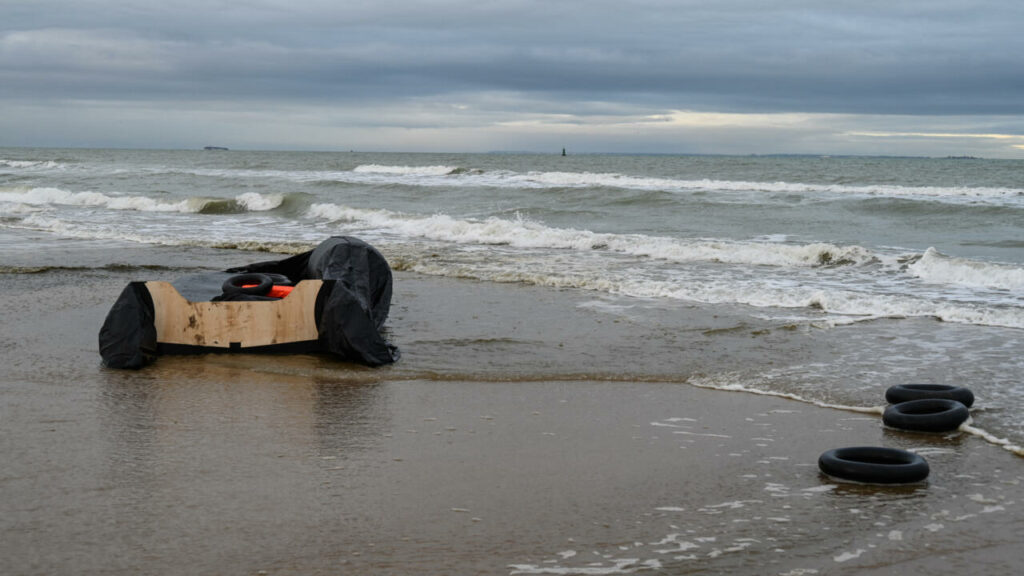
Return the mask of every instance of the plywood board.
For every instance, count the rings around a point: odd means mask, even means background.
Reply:
[[[237,302],[191,302],[182,297],[169,282],[145,282],[153,300],[157,340],[161,343],[223,348],[238,347],[244,348],[316,340],[318,336],[315,319],[316,297],[323,283],[321,280],[305,280],[298,283],[287,297],[273,301]]]

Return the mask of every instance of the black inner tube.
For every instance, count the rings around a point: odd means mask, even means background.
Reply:
[[[935,398],[928,399],[914,400],[891,405],[883,412],[883,423],[888,426],[899,429],[932,432],[942,432],[955,430],[969,418],[969,412],[966,406],[955,400]]]
[[[253,273],[247,273],[234,276],[225,281],[221,288],[224,294],[234,294],[265,295],[271,290],[274,284],[274,279],[265,274]]]
[[[936,398],[955,400],[970,408],[974,402],[974,393],[967,388],[959,386],[934,384],[904,384],[892,386],[886,390],[885,397],[887,402],[894,404],[912,400]]]
[[[295,284],[289,277],[283,274],[273,273],[260,273],[271,278],[273,285],[278,286],[294,286]]]
[[[918,454],[899,449],[869,446],[840,448],[824,452],[819,458],[819,470],[832,477],[860,482],[883,484],[898,484],[918,482],[926,479],[930,471],[926,460]]]

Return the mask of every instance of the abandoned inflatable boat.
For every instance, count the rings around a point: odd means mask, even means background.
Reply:
[[[111,308],[99,333],[99,349],[104,365],[114,368],[140,368],[152,362],[158,355],[226,351],[299,353],[304,352],[328,352],[344,360],[375,366],[395,362],[399,349],[387,342],[381,332],[389,311],[392,291],[392,273],[385,259],[375,248],[354,237],[331,237],[312,250],[283,260],[261,262],[214,273],[191,276],[168,282],[130,282]]]

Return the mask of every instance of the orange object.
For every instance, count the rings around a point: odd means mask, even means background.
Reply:
[[[279,285],[274,285],[268,293],[267,295],[272,297],[283,298],[290,294],[294,288],[293,286]]]
[[[267,296],[277,298],[283,298],[290,294],[294,287],[292,286],[278,285],[274,285],[266,295]],[[258,286],[257,284],[246,284],[241,286],[244,288],[254,288]]]

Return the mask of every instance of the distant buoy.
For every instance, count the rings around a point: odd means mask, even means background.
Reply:
[[[948,385],[928,384],[906,384],[892,386],[886,390],[885,397],[887,402],[894,404],[912,400],[935,398],[948,399],[957,401],[969,408],[973,405],[975,399],[972,391],[964,387]]]
[[[969,418],[969,412],[966,406],[955,400],[936,398],[913,400],[891,405],[885,409],[882,420],[884,424],[893,428],[908,430],[930,432],[942,432],[955,430]]]
[[[818,464],[821,471],[829,476],[841,479],[874,484],[902,484],[919,482],[927,478],[930,471],[927,461],[920,455],[902,449],[870,447],[851,447],[828,450],[819,457]]]

